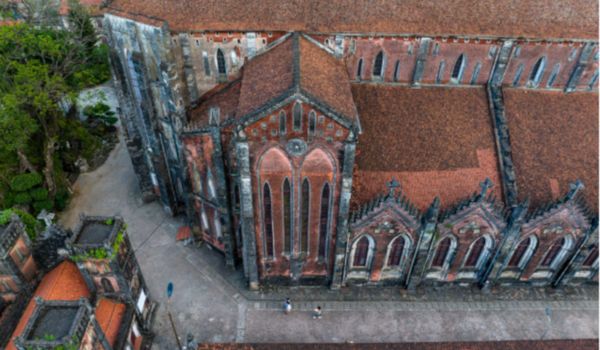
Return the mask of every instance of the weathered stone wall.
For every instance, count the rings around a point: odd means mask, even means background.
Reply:
[[[183,98],[186,88],[177,72],[167,28],[147,25],[110,15],[105,15],[105,28],[111,50],[111,56],[117,89],[122,108],[122,118],[128,139],[128,146],[136,171],[141,181],[143,191],[150,192],[150,185],[168,212],[176,213],[185,203],[183,189],[186,179],[181,169],[180,150],[180,134],[185,115]]]

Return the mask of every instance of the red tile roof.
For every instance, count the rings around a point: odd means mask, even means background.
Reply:
[[[314,97],[320,100],[338,112],[353,119],[358,114],[354,103],[347,71],[342,62],[330,54],[307,39],[301,36],[299,41],[300,57],[300,84],[301,88]]]
[[[216,107],[220,108],[220,118],[221,122],[235,117],[238,104],[241,86],[241,80],[237,80],[229,83],[219,85],[214,88],[205,94],[199,99],[197,107],[190,110],[189,115],[189,125],[193,127],[199,127],[208,125],[209,121],[209,113],[211,108]]]
[[[510,135],[513,161],[515,169],[519,199],[530,198],[532,207],[538,207],[566,194],[570,182],[580,179],[584,182],[585,188],[582,192],[587,203],[594,212],[598,213],[598,145],[598,94],[589,92],[566,93],[554,91],[538,91],[523,89],[504,89],[505,106]]]
[[[598,40],[598,2],[586,0],[532,0],[510,1],[484,0],[380,0],[376,2],[364,0],[351,1],[341,0],[290,0],[286,1],[268,0],[115,0],[109,5],[113,13],[143,21],[149,21],[156,25],[157,19],[167,21],[172,31],[201,31],[205,30],[224,31],[234,30],[249,31],[299,31],[333,33],[402,33],[432,35],[447,35],[458,34],[468,35],[549,38],[576,38]]]
[[[32,298],[25,309],[21,318],[11,338],[12,339],[20,335],[23,331],[36,306],[35,297],[39,297],[45,300],[60,300],[67,301],[78,300],[83,297],[88,298],[91,296],[84,279],[76,265],[72,262],[68,261],[64,261],[57,266],[45,275],[38,286]],[[6,350],[17,350],[11,339]]]
[[[284,99],[299,90],[310,98],[318,100],[335,113],[341,115],[351,122],[356,119],[357,112],[354,104],[349,81],[346,70],[342,62],[324,49],[319,47],[301,35],[291,35],[278,44],[247,62],[244,67],[240,79],[230,83],[219,85],[201,98],[198,106],[190,111],[190,124],[191,128],[207,125],[209,118],[210,107],[220,107],[221,121],[233,118],[239,118],[259,112],[264,107],[276,101]]]
[[[243,70],[241,91],[237,113],[240,117],[255,110],[264,105],[274,98],[279,96],[292,87],[294,81],[293,76],[293,40],[288,39],[267,51],[257,56],[253,59],[247,62]]]
[[[96,320],[103,331],[109,343],[114,348],[120,328],[126,309],[126,305],[122,303],[113,301],[102,297],[98,302],[95,310]]]
[[[498,196],[502,193],[491,118],[485,89],[481,87],[466,88],[454,87],[432,87],[414,88],[403,86],[383,86],[375,84],[353,84],[352,90],[359,113],[363,132],[358,138],[356,165],[353,181],[352,204],[353,208],[386,191],[386,182],[395,177],[401,182],[403,192],[418,208],[424,209],[431,204],[435,196],[440,196],[442,207],[446,208],[450,205],[478,190],[480,183],[488,176],[494,184],[493,190]]]

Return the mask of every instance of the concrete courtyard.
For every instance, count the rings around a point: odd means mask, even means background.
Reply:
[[[365,287],[337,292],[318,287],[302,288],[282,288],[252,292],[245,290],[240,272],[227,269],[218,253],[205,246],[187,246],[175,241],[176,230],[185,223],[182,217],[173,218],[165,214],[158,202],[143,204],[123,137],[104,165],[92,172],[81,175],[74,186],[74,196],[69,207],[60,217],[60,222],[68,228],[74,227],[80,213],[95,215],[122,215],[128,225],[128,231],[153,299],[160,303],[154,324],[156,349],[176,349],[175,339],[166,313],[170,310],[181,338],[190,333],[200,342],[372,342],[445,341],[598,338],[598,290],[592,287],[578,288],[561,292],[517,289],[494,291],[488,294],[461,288],[448,292],[431,292],[409,295],[393,288],[378,290]],[[291,296],[295,310],[288,316],[279,311],[284,296]],[[324,308],[323,320],[311,320],[310,312],[317,304]],[[174,282],[175,290],[171,303],[167,304],[165,291],[168,281]]]

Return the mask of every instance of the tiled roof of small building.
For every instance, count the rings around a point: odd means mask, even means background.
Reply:
[[[112,12],[118,15],[155,23],[159,19],[165,20],[173,31],[227,31],[231,30],[250,31],[300,31],[334,33],[398,33],[432,35],[468,35],[546,38],[576,38],[597,40],[598,24],[598,2],[583,0],[533,0],[511,1],[483,0],[381,0],[376,2],[332,0],[328,1],[310,0],[291,0],[287,1],[265,0],[258,1],[220,0],[115,0],[109,5]]]
[[[584,197],[588,206],[596,213],[598,212],[598,112],[598,94],[585,92],[571,93],[567,94],[557,91],[536,91],[525,89],[504,89],[504,98],[509,131],[519,199],[530,198],[531,207],[538,207],[562,197],[569,189],[569,184],[580,178],[586,187],[581,193]]]
[[[495,184],[492,190],[498,197],[502,193],[492,124],[486,92],[483,87],[431,87],[413,88],[405,86],[383,86],[375,84],[353,84],[352,89],[355,102],[361,117],[362,133],[358,138],[352,197],[354,208],[379,194],[386,192],[386,182],[395,177],[401,182],[403,194],[420,209],[424,210],[431,204],[435,196],[440,196],[442,208],[446,208],[469,194],[480,190],[479,184],[487,177]]]
[[[238,119],[257,114],[263,109],[298,92],[315,101],[321,103],[332,112],[340,115],[350,122],[355,122],[357,115],[346,70],[342,62],[324,49],[319,47],[300,34],[294,33],[244,64],[240,79],[227,84],[219,85],[200,99],[197,107],[190,111],[190,128],[208,125],[210,109],[219,106],[221,122],[232,118]]]
[[[81,298],[90,298],[91,295],[83,277],[78,268],[72,261],[63,261],[44,276],[24,311],[7,347],[7,350],[17,350],[12,339],[22,334],[36,307],[35,297],[39,297],[46,301],[75,301]],[[101,298],[97,304],[95,312],[96,318],[109,343],[114,346],[119,335],[119,331],[126,309],[126,305],[122,303],[110,300],[106,298]]]
[[[101,298],[97,304],[95,312],[97,322],[103,331],[109,344],[114,348],[119,331],[126,309],[126,305],[106,298]]]
[[[35,297],[39,297],[45,300],[51,300],[72,301],[90,297],[90,293],[84,280],[76,265],[69,261],[64,261],[45,275],[41,281],[23,313],[7,347],[7,350],[17,350],[12,340],[23,332],[36,306]]]

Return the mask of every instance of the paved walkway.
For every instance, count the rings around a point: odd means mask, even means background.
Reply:
[[[199,342],[348,342],[455,341],[490,340],[598,338],[598,292],[596,288],[580,288],[563,291],[521,289],[497,290],[487,294],[462,288],[446,292],[430,291],[408,294],[393,288],[379,289],[366,288],[346,289],[336,292],[320,287],[272,288],[257,292],[245,291],[241,273],[226,268],[220,255],[206,246],[194,247],[175,242],[176,231],[183,223],[182,218],[172,218],[165,214],[157,203],[143,204],[125,145],[122,139],[105,164],[93,172],[81,175],[74,187],[76,193],[68,209],[61,215],[60,220],[66,227],[74,227],[80,212],[96,215],[122,215],[128,224],[130,237],[149,287],[151,297],[160,303],[155,323],[155,349],[176,349],[166,310],[171,310],[181,338],[191,332]],[[283,296],[291,296],[295,306],[291,315],[283,315],[279,309]],[[310,311],[317,303],[324,307],[323,320],[311,320]],[[169,280],[174,283],[175,289],[172,304],[166,305],[165,289]]]

